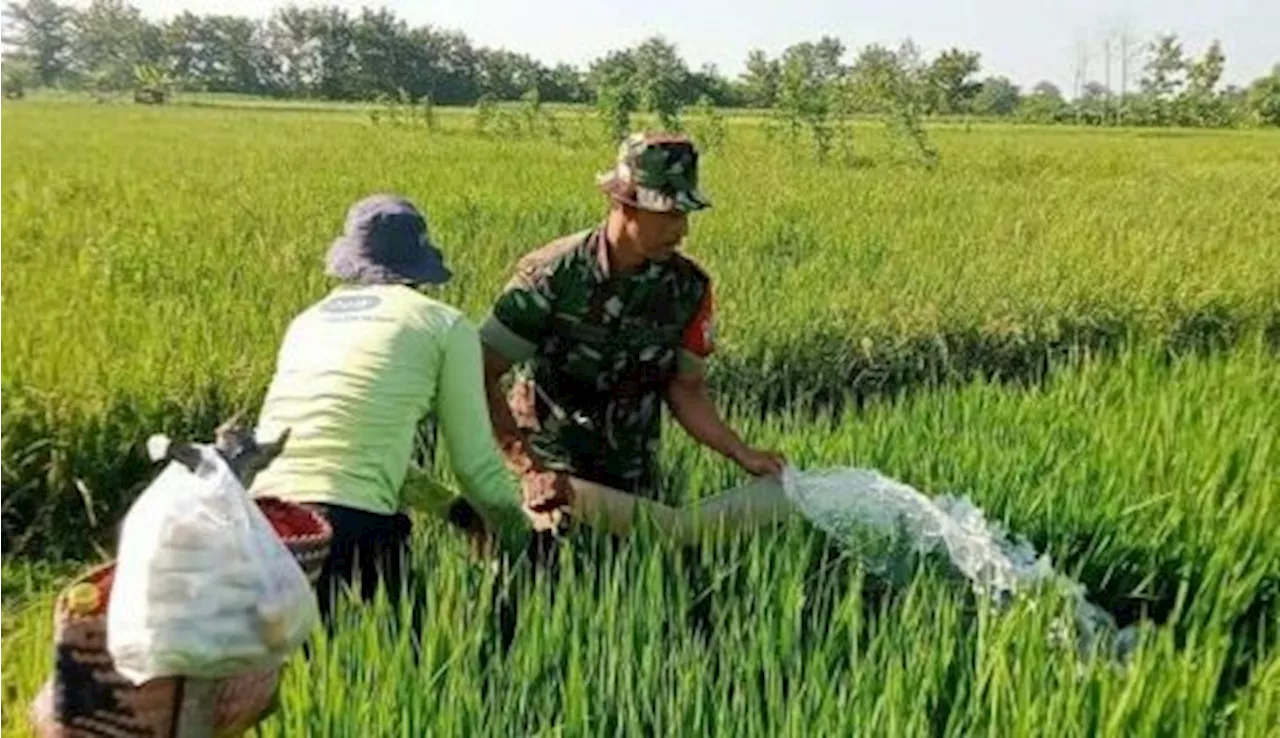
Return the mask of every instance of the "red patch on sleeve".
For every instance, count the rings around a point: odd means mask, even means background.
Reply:
[[[693,318],[686,327],[682,340],[682,347],[691,353],[702,358],[709,356],[715,350],[715,334],[713,298],[710,286],[708,286],[697,311]]]

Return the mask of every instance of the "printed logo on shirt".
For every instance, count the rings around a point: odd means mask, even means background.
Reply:
[[[381,298],[373,295],[344,295],[335,297],[325,302],[321,307],[323,311],[331,313],[339,313],[343,314],[366,311],[375,307],[381,303]]]

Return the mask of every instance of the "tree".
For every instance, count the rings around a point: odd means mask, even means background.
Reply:
[[[604,57],[593,62],[588,75],[596,91],[597,111],[605,133],[611,142],[617,142],[623,139],[630,130],[631,115],[639,108],[639,95],[634,84],[636,64],[630,50],[611,52]]]
[[[647,39],[633,49],[631,55],[634,62],[634,87],[639,94],[641,103],[645,109],[658,115],[661,126],[669,130],[676,130],[680,128],[679,115],[685,103],[683,97],[689,76],[689,71],[677,51],[676,47],[661,36],[654,36]]]
[[[520,54],[502,49],[480,49],[477,53],[478,63],[479,85],[482,90],[489,93],[499,100],[519,100],[528,89],[541,87],[545,71],[540,64],[525,54]]]
[[[820,155],[824,155],[829,138],[826,123],[831,110],[831,90],[823,74],[823,60],[816,45],[805,41],[785,49],[782,57],[777,106],[791,136],[796,137],[803,126],[808,125],[813,132]]]
[[[429,28],[422,30],[427,49],[427,67],[432,79],[431,92],[432,98],[444,104],[464,103],[477,100],[482,92],[479,82],[479,52],[462,32],[442,31]]]
[[[19,59],[24,59],[30,66],[35,83],[42,86],[52,86],[65,78],[69,69],[72,49],[70,43],[71,25],[74,9],[69,5],[62,5],[52,0],[28,0],[22,4],[14,2],[7,3],[4,10],[5,31],[14,31],[4,35],[4,43],[13,45],[17,50]],[[5,66],[13,62],[6,58]]]
[[[420,67],[416,62],[422,51],[412,44],[407,24],[385,9],[374,10],[363,8],[359,17],[351,21],[351,73],[355,77],[344,85],[357,98],[371,98],[381,95],[397,95],[401,92],[412,101],[428,97],[430,89],[424,78],[417,73]]]
[[[94,88],[101,90],[122,90],[131,88],[135,81],[135,69],[142,65],[159,65],[164,55],[164,45],[160,29],[143,19],[138,9],[120,0],[93,0],[86,9],[74,16],[75,35],[73,45],[78,71],[90,79]]]
[[[926,100],[928,112],[946,114],[967,112],[973,99],[981,89],[981,84],[970,79],[980,70],[980,54],[976,52],[968,52],[953,48],[940,53],[930,65],[926,73],[928,88]]]
[[[847,110],[868,113],[884,113],[892,109],[895,80],[900,73],[898,60],[893,50],[877,44],[873,44],[864,47],[859,51],[847,75],[844,90]]]
[[[187,88],[218,92],[236,92],[258,94],[270,91],[270,84],[273,74],[270,55],[266,51],[262,24],[245,18],[226,15],[199,16],[182,12],[161,29],[168,65],[174,76]]]
[[[1100,125],[1106,122],[1109,103],[1111,96],[1110,90],[1102,83],[1095,81],[1090,81],[1085,84],[1078,99],[1074,101],[1077,120],[1093,125]]]
[[[765,53],[758,49],[752,49],[748,55],[742,80],[746,93],[748,105],[761,108],[771,108],[776,104],[781,76],[780,63],[776,60],[769,59]]]
[[[547,101],[556,102],[586,102],[589,96],[583,76],[576,68],[568,64],[560,63],[550,70],[543,79],[543,96]]]
[[[981,88],[972,101],[972,111],[980,115],[997,116],[1002,117],[1012,115],[1018,108],[1021,96],[1019,88],[1006,77],[1000,76],[987,77],[981,84]]]
[[[846,71],[842,61],[846,49],[843,43],[837,38],[829,36],[823,36],[813,47],[813,58],[817,77],[825,83],[833,83],[843,77]]]
[[[1220,97],[1216,88],[1222,76],[1225,65],[1225,57],[1219,41],[1214,40],[1201,58],[1186,64],[1186,90],[1178,100],[1177,115],[1178,122],[1184,125],[1216,127],[1226,125],[1231,117],[1231,112],[1224,99]]]
[[[714,64],[706,63],[698,71],[689,73],[687,78],[686,89],[682,97],[687,102],[694,101],[700,104],[706,97],[714,107],[734,107],[746,104],[746,98],[741,88],[722,75]]]
[[[1263,125],[1280,126],[1280,64],[1276,64],[1269,75],[1255,80],[1250,86],[1248,92],[1248,109],[1257,122]]]
[[[1041,123],[1050,123],[1058,121],[1067,113],[1068,107],[1060,89],[1052,83],[1047,81],[1043,81],[1034,86],[1031,94],[1023,97],[1019,106],[1018,113],[1019,117],[1032,122]]]
[[[24,97],[27,89],[37,86],[38,82],[34,69],[26,58],[4,55],[3,62],[2,82],[0,82],[0,91],[5,99],[20,99]]]
[[[1184,83],[1182,76],[1187,68],[1181,43],[1175,35],[1167,35],[1159,37],[1148,46],[1149,57],[1144,67],[1146,74],[1140,82],[1141,88],[1145,93],[1157,98],[1166,98],[1176,93]]]
[[[1225,64],[1225,57],[1220,42],[1214,39],[1202,58],[1191,63],[1187,68],[1187,93],[1196,96],[1211,96],[1215,93],[1215,89],[1222,76]]]
[[[313,92],[314,81],[319,72],[319,61],[316,55],[316,46],[311,37],[309,18],[306,12],[295,6],[286,6],[273,12],[268,19],[262,35],[266,53],[273,61],[270,78],[267,85],[279,94],[294,97],[309,97]]]
[[[1159,37],[1148,46],[1148,59],[1144,67],[1146,73],[1140,82],[1140,86],[1155,119],[1150,122],[1163,126],[1173,121],[1172,101],[1185,82],[1183,78],[1186,68],[1181,42],[1173,35],[1165,35]]]

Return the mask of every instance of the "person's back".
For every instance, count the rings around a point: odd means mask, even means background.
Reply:
[[[405,510],[417,508],[440,514],[466,530],[475,543],[496,535],[509,549],[522,549],[530,524],[522,509],[519,483],[500,457],[487,409],[480,342],[475,326],[456,309],[419,292],[418,287],[444,284],[452,276],[427,231],[425,217],[406,199],[391,195],[373,195],[350,206],[343,234],[334,240],[327,257],[326,273],[344,284],[297,316],[290,324],[277,357],[277,367],[260,414],[258,432],[275,436],[287,428],[290,434],[282,454],[254,480],[252,493],[306,504],[319,512],[333,528],[330,549],[318,582],[322,615],[328,615],[333,584],[359,576],[363,596],[370,597],[381,580],[391,585],[388,594],[396,598],[412,526]],[[406,485],[417,429],[425,415],[434,414],[453,471],[461,488],[458,495],[428,481]]]
[[[277,370],[263,405],[259,427],[268,434],[289,427],[292,434],[283,454],[256,481],[253,492],[302,502],[331,503],[385,515],[396,513],[403,507],[399,495],[413,451],[414,434],[419,420],[431,410],[446,337],[460,316],[459,311],[403,285],[342,286],[298,315],[290,326],[280,347]]]

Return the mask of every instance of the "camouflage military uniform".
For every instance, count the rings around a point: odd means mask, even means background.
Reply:
[[[511,398],[513,416],[527,432],[531,448],[547,468],[564,471],[630,492],[654,493],[663,389],[678,372],[700,372],[714,345],[711,278],[691,260],[678,253],[664,262],[648,261],[632,274],[611,274],[603,225],[555,240],[523,258],[480,331],[484,342],[514,362],[530,362]],[[633,136],[622,143],[617,169],[601,177],[601,188],[648,209],[699,209],[709,204],[696,189],[696,155],[682,139]],[[676,141],[674,153],[655,146],[655,142]]]

